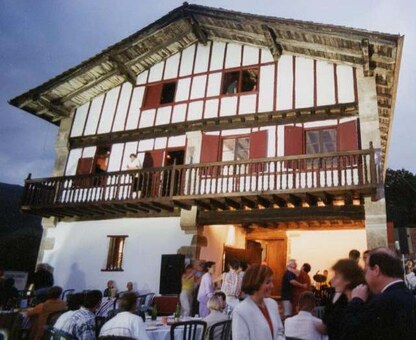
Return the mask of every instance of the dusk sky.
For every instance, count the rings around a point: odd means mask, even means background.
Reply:
[[[182,5],[182,1],[166,0],[149,1],[137,0],[0,0],[0,182],[22,185],[28,173],[32,173],[32,178],[47,177],[51,175],[55,157],[54,147],[57,127],[41,119],[9,105],[7,101],[63,72],[156,20],[178,6]],[[385,1],[381,0],[353,0],[345,1],[323,0],[309,1],[244,0],[224,1],[206,1],[188,1],[197,4],[257,14],[340,25],[389,33],[405,35],[404,47],[388,162],[388,166],[395,169],[404,168],[416,173],[415,129],[416,125],[416,0]]]

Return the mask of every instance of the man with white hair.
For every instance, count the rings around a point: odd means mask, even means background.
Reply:
[[[293,287],[297,287],[307,289],[307,284],[303,284],[297,281],[297,277],[298,273],[296,269],[297,269],[297,265],[296,260],[290,259],[287,264],[287,268],[284,274],[282,281],[282,298],[284,310],[284,318],[292,316],[293,312],[292,299],[292,295]]]

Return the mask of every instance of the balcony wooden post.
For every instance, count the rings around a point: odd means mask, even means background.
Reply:
[[[176,163],[176,159],[174,159],[174,162],[172,168],[171,167],[170,182],[169,197],[173,197],[174,195],[175,185],[175,181]]]
[[[372,141],[370,141],[369,146],[370,154],[369,152],[370,162],[370,183],[373,184],[377,184],[377,174],[375,160],[375,152]]]

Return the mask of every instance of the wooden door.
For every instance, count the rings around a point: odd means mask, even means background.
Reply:
[[[266,252],[265,261],[269,267],[273,270],[274,276],[273,274],[274,288],[272,292],[273,297],[281,294],[282,278],[284,274],[286,265],[286,239],[282,238],[283,239],[274,239],[265,241],[265,247],[264,251]]]

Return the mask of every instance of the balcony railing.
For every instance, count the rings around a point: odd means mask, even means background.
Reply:
[[[348,192],[359,196],[374,195],[377,187],[381,182],[381,175],[378,167],[377,152],[371,147],[367,150],[259,159],[258,160],[179,165],[130,171],[112,172],[97,174],[36,179],[26,179],[21,210],[29,212],[38,210],[41,215],[59,216],[59,210],[63,211],[62,216],[77,215],[89,209],[95,209],[104,204],[116,203],[119,210],[128,202],[130,209],[135,208],[131,203],[139,203],[135,206],[138,211],[157,211],[165,208],[172,211],[174,207],[189,208],[194,200],[209,199],[228,199],[254,196],[271,195],[282,198],[290,196],[319,195],[323,194],[342,195]],[[77,207],[69,213],[65,214],[65,207]]]

